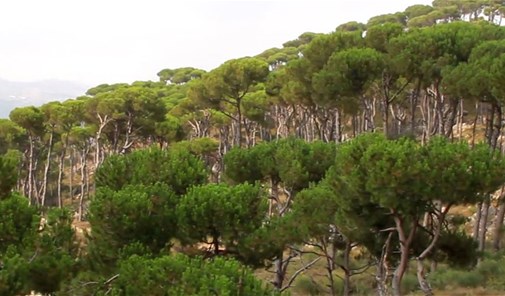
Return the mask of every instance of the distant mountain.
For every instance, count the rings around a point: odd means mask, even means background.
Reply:
[[[0,118],[7,118],[11,110],[17,107],[30,106],[30,105],[39,106],[45,103],[58,100],[59,101],[77,97],[78,96],[83,95],[90,86],[76,82],[60,80],[45,80],[30,82],[19,82],[0,79]]]

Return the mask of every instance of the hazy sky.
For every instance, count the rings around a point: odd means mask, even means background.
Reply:
[[[209,70],[229,59],[255,55],[271,47],[280,47],[285,42],[296,38],[302,33],[308,31],[326,33],[333,31],[338,25],[353,20],[365,22],[372,16],[400,11],[413,4],[431,4],[431,0],[338,0],[328,1],[312,0],[308,1],[286,0],[260,1],[146,0],[1,0],[0,5],[0,78],[24,81],[47,79],[74,80],[92,85],[101,83],[130,82],[141,80],[157,79],[156,73],[161,69],[188,66]]]

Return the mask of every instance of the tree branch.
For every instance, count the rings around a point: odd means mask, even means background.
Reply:
[[[321,259],[321,257],[317,257],[319,258],[316,258],[303,267],[296,271],[291,277],[287,284],[287,285],[280,289],[280,292],[282,292],[291,287],[292,285],[292,284],[297,277],[299,275],[303,272],[307,270]]]

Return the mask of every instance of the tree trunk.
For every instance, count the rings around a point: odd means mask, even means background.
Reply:
[[[489,197],[487,197],[482,206],[482,216],[480,222],[480,229],[478,245],[479,245],[478,250],[482,253],[485,249],[485,245],[486,239],[487,227],[488,217],[490,204],[489,199]]]
[[[473,234],[472,236],[475,241],[478,241],[480,230],[480,223],[482,216],[482,209],[483,203],[481,202],[479,202],[477,206],[476,216],[475,219],[473,227]]]
[[[62,181],[64,168],[64,164],[66,148],[64,147],[63,146],[59,159],[58,175],[57,186],[57,193],[58,203],[58,207],[61,208],[63,207],[62,194],[61,190],[62,186]]]
[[[432,296],[434,295],[428,281],[427,280],[425,274],[424,262],[423,258],[418,258],[417,261],[417,276],[420,287],[420,288],[426,296]]]
[[[409,256],[410,246],[412,242],[417,226],[417,222],[413,221],[410,226],[411,226],[408,236],[406,235],[404,221],[399,216],[394,216],[395,223],[400,243],[400,260],[396,269],[393,275],[392,286],[392,291],[394,296],[402,296],[401,287],[401,283],[404,275],[407,270],[409,261]]]
[[[421,86],[421,82],[419,79],[418,82],[414,91],[412,94],[411,99],[411,132],[414,136],[416,133],[415,134],[416,125],[416,111],[418,98],[420,93]]]
[[[48,181],[48,176],[50,168],[51,162],[51,156],[53,144],[53,137],[54,133],[51,129],[47,150],[48,149],[44,171],[43,182],[42,184],[40,198],[41,196],[41,206],[44,207],[46,202],[46,197]]]
[[[86,161],[86,148],[82,148],[80,158],[80,162],[81,166],[80,170],[81,182],[81,190],[79,200],[78,213],[78,217],[79,221],[82,221],[83,219],[84,198],[86,190],[86,170],[87,166]]]
[[[283,254],[281,251],[278,257],[274,262],[275,270],[275,274],[273,282],[274,287],[278,290],[281,290],[282,288],[285,276],[285,268],[283,262]]]
[[[347,296],[351,295],[352,290],[351,283],[351,272],[350,267],[351,269],[350,262],[350,253],[352,248],[351,243],[347,238],[344,252],[343,256],[344,282],[344,287],[343,296]]]
[[[505,213],[505,204],[502,200],[499,205],[498,210],[494,223],[493,244],[493,249],[498,252],[501,248],[501,242],[503,234],[502,235],[503,229],[503,224]]]
[[[321,246],[326,258],[326,268],[329,284],[330,291],[329,295],[335,296],[337,291],[335,291],[335,284],[333,274],[333,272],[335,268],[335,258],[336,250],[335,243],[331,241],[328,245],[326,238],[321,238],[322,244]],[[347,295],[349,294],[345,294],[343,295]]]
[[[493,245],[493,249],[498,252],[501,248],[501,244],[503,233],[503,223],[505,215],[505,203],[503,195],[501,197],[500,195],[498,210],[494,223]],[[504,188],[502,186],[502,192]]]
[[[73,188],[74,170],[74,156],[75,150],[74,152],[73,147],[70,151],[69,160],[70,171],[69,190],[69,196],[72,201],[74,197]]]
[[[377,292],[377,296],[385,296],[389,295],[387,287],[387,282],[389,275],[389,264],[388,260],[390,251],[390,243],[394,232],[390,232],[382,249],[381,257],[380,257],[376,271]]]
[[[33,178],[34,164],[33,166],[34,160],[34,145],[33,141],[34,141],[33,137],[29,134],[29,150],[28,163],[29,161],[28,168],[28,190],[28,194],[29,204],[32,205],[37,203],[34,199],[33,193],[34,189],[33,185],[34,181]]]
[[[426,279],[424,263],[424,259],[432,252],[436,245],[440,237],[442,226],[445,220],[445,217],[449,210],[452,205],[447,205],[442,211],[441,207],[441,203],[437,201],[437,208],[440,208],[436,212],[441,213],[437,215],[436,219],[433,219],[432,223],[434,226],[432,230],[433,236],[429,244],[416,259],[417,259],[417,276],[419,285],[421,289],[426,296],[432,296],[433,294],[431,287]]]
[[[241,147],[242,135],[242,119],[241,100],[239,99],[237,99],[237,111],[236,132],[234,140],[234,146],[239,147]]]
[[[475,107],[475,115],[472,128],[472,137],[471,146],[474,147],[475,145],[476,132],[477,124],[479,118],[480,104],[479,102],[476,102]]]

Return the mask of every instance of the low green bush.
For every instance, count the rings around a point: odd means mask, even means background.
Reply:
[[[485,285],[486,278],[476,270],[471,271],[467,271],[448,269],[440,269],[433,273],[429,277],[429,281],[433,288],[442,289],[447,289],[453,287],[462,287],[473,288]]]

